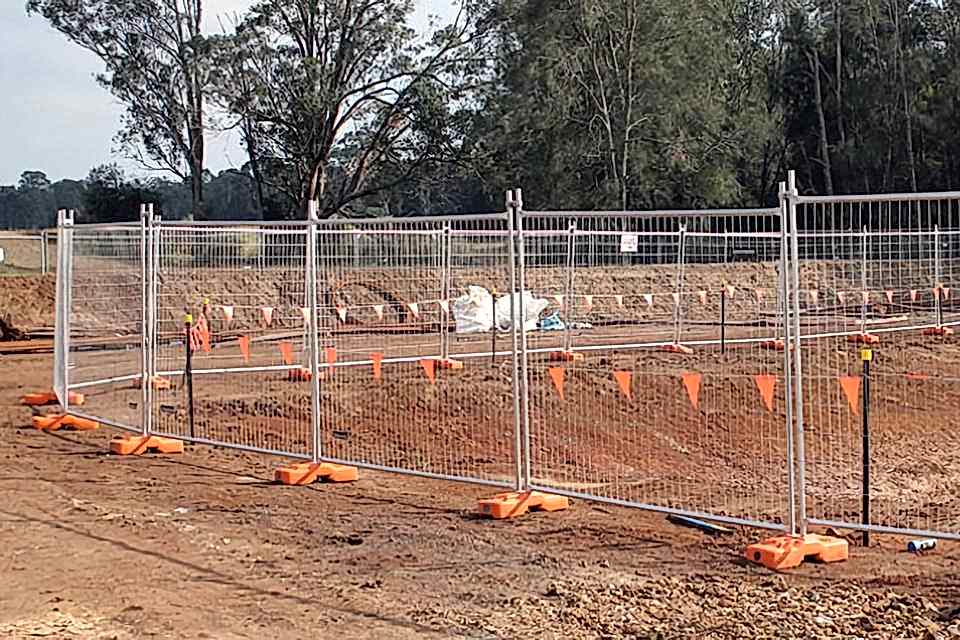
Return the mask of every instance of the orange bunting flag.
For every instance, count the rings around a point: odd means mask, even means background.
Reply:
[[[861,380],[861,376],[847,376],[839,378],[839,382],[847,399],[851,409],[854,415],[859,415],[859,400]]]
[[[384,314],[384,305],[374,305],[373,308],[379,320],[383,322]]]
[[[652,294],[643,294],[643,298],[649,307],[653,307],[654,303],[654,298]]]
[[[727,296],[732,299],[734,298],[736,290],[734,286],[732,285],[726,285],[725,289],[726,289]]]
[[[688,395],[690,401],[694,409],[699,409],[699,396],[702,378],[701,373],[686,373],[682,375],[682,381]]]
[[[443,312],[445,314],[449,314],[449,302],[446,300],[437,300],[438,304],[440,308]]]
[[[819,292],[816,290],[811,290],[808,292],[811,300],[811,301],[815,306],[819,304]]]
[[[239,346],[241,354],[245,363],[249,363],[250,359],[250,338],[246,336],[240,336],[238,339]]]
[[[615,371],[613,375],[621,391],[628,400],[632,400],[633,398],[631,381],[632,383],[632,373],[628,371]]]
[[[347,308],[342,306],[337,306],[336,311],[339,317],[341,322],[346,322],[347,312]]]
[[[705,306],[707,304],[708,296],[708,292],[706,291],[699,291],[698,294],[701,304]]]
[[[671,294],[674,302],[675,306],[679,306],[680,304],[680,294],[676,292],[675,292]]]
[[[589,311],[593,308],[594,304],[593,305],[594,296],[592,295],[584,295],[586,306],[587,311]]]
[[[274,311],[274,308],[270,307],[262,307],[261,310],[262,317],[265,325],[269,326],[271,325]]]
[[[624,296],[622,295],[615,295],[614,297],[619,307],[620,306],[624,306]]]
[[[565,400],[564,393],[565,369],[558,367],[554,367],[547,370],[550,376],[561,400]]]
[[[303,319],[305,323],[308,323],[310,319],[310,311],[309,307],[302,307],[300,309]]]
[[[382,362],[384,358],[384,354],[379,352],[371,353],[371,358],[373,369],[373,375],[375,380],[382,380]]]
[[[221,305],[221,307],[226,322],[229,323],[231,322],[234,316],[234,306]]]
[[[942,286],[937,286],[932,289],[932,292],[935,300],[940,300],[943,289]]]
[[[763,290],[758,288],[759,289],[755,289],[754,293],[758,303],[762,303],[764,299],[764,292]]]
[[[293,347],[291,343],[287,342],[280,342],[279,347],[282,357],[284,363],[289,366],[292,366],[294,362]]]
[[[420,316],[419,307],[419,303],[413,302],[407,305],[414,317],[419,318]]]
[[[894,302],[894,291],[889,291],[889,290],[885,292],[886,297],[889,304],[893,304]]]
[[[864,305],[869,305],[870,303],[870,293],[865,291],[863,292],[862,293],[862,300]]]
[[[946,300],[950,300],[950,288],[944,287],[943,290],[943,299]]]
[[[564,295],[554,295],[553,298],[559,306],[563,306],[564,300]]]
[[[756,375],[755,382],[760,393],[764,404],[771,413],[774,409],[774,396],[777,378],[772,375]]]
[[[836,291],[836,296],[840,304],[845,304],[845,293],[843,292],[838,291],[837,293]]]
[[[420,364],[424,371],[431,384],[435,384],[435,376],[436,360],[428,359],[421,359]]]
[[[918,290],[911,290],[910,293],[910,297],[912,302],[916,302],[918,298],[918,294],[919,294]]]

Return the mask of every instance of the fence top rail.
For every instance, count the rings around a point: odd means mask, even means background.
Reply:
[[[910,193],[892,194],[854,195],[819,196],[801,195],[796,198],[797,204],[856,204],[879,203],[893,203],[907,201],[930,201],[960,199],[960,192],[954,191],[944,192]]]
[[[504,212],[493,213],[452,215],[363,218],[329,218],[316,221],[302,220],[271,221],[253,220],[234,221],[226,220],[191,221],[187,220],[160,220],[160,227],[205,228],[224,228],[228,229],[251,228],[264,230],[314,226],[322,227],[337,226],[413,225],[421,224],[496,221],[507,220],[508,214]]]
[[[548,218],[659,218],[692,218],[715,217],[779,217],[782,211],[777,207],[772,208],[736,209],[671,210],[627,211],[580,211],[576,210],[562,211],[523,211],[521,216],[529,218],[537,217]]]
[[[65,225],[64,228],[79,231],[102,231],[121,230],[125,231],[132,230],[139,230],[141,226],[141,222],[115,222],[113,223],[99,223],[79,224]]]

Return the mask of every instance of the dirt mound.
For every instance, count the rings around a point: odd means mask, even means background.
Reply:
[[[24,331],[39,327],[52,327],[54,323],[56,281],[54,276],[22,276],[0,277],[0,316],[6,319],[11,327]]]

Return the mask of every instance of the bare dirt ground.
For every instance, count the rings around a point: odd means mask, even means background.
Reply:
[[[478,519],[473,512],[476,499],[491,494],[490,489],[363,471],[359,483],[291,488],[270,483],[278,459],[193,446],[182,456],[123,459],[105,454],[112,432],[44,434],[30,428],[30,411],[17,404],[20,394],[50,387],[51,356],[0,356],[0,548],[0,637],[21,638],[439,638],[960,638],[960,582],[956,577],[959,549],[946,542],[925,556],[907,555],[903,538],[881,537],[868,550],[854,545],[848,564],[807,567],[779,576],[741,560],[744,546],[765,536],[747,528],[718,539],[672,525],[656,514],[577,501],[569,511],[501,522]],[[0,279],[1,304],[22,323],[36,325],[51,318],[52,279]],[[607,373],[613,364],[591,360],[570,370],[571,384],[590,374],[591,384],[577,406],[616,415],[623,403]],[[895,369],[941,374],[940,363],[956,363],[957,351],[911,346]],[[886,408],[891,431],[924,427],[905,414],[913,395],[927,393],[898,382]],[[405,418],[426,396],[401,394],[386,371],[391,425]],[[938,431],[947,432],[956,397],[952,388],[937,387]],[[811,450],[857,431],[821,416],[823,437],[812,439]],[[474,391],[506,385],[477,370],[458,379]],[[649,371],[649,361],[630,354],[617,367]],[[833,480],[855,467],[816,467],[818,477]],[[709,372],[712,360],[706,353],[676,365],[677,372],[693,363]],[[637,392],[663,396],[650,378],[637,383]],[[824,356],[817,362],[832,374],[846,369]],[[541,372],[541,402],[552,402],[552,391]],[[730,416],[757,414],[758,410],[724,405]],[[608,387],[601,393],[593,389],[598,370]],[[950,483],[937,488],[937,497],[950,495]],[[830,357],[851,361],[845,347]],[[841,399],[831,405],[838,416],[846,410]],[[617,450],[636,458],[628,441]],[[917,473],[906,467],[895,471],[901,477]],[[897,449],[890,447],[883,460],[894,460]],[[445,424],[471,417],[450,414]],[[956,477],[950,464],[939,475]],[[255,378],[248,392],[267,383]],[[341,385],[353,378],[338,374]]]
[[[298,638],[308,635],[324,638],[613,638],[952,637],[960,634],[950,615],[960,601],[956,548],[946,543],[922,558],[903,553],[902,539],[884,538],[872,549],[854,548],[849,563],[824,567],[811,564],[787,575],[775,575],[741,561],[742,546],[763,534],[745,529],[719,541],[667,524],[660,516],[577,501],[570,511],[499,523],[473,516],[473,500],[490,492],[453,484],[365,472],[356,484],[288,488],[270,484],[273,459],[196,447],[179,457],[119,458],[104,454],[111,432],[44,435],[28,427],[30,411],[15,405],[20,393],[49,386],[49,357],[17,356],[0,360],[0,429],[5,436],[0,461],[0,544],[4,548],[0,587],[0,636],[15,638]]]

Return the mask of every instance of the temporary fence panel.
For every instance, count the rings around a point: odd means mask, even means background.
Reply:
[[[958,236],[960,229],[960,194],[949,194],[793,198],[796,218],[799,325],[802,342],[802,408],[806,514],[810,523],[943,537],[960,537],[960,508],[953,486],[960,469],[960,451],[954,416],[960,396],[960,364],[954,339],[949,334],[957,321],[953,287],[957,286]]]
[[[140,224],[108,225],[65,226],[61,232],[66,242],[60,256],[62,284],[58,284],[58,305],[66,311],[58,319],[58,340],[66,357],[61,360],[59,353],[55,359],[60,373],[55,376],[57,385],[85,395],[85,403],[73,412],[95,416],[99,421],[135,431],[141,423],[143,407],[139,382],[143,364],[142,338],[144,298],[144,227]]]
[[[164,221],[152,227],[151,275],[154,291],[151,319],[152,365],[152,414],[149,428],[154,434],[239,449],[303,458],[310,458],[313,448],[310,386],[303,373],[309,366],[305,337],[308,325],[306,253],[308,230],[307,224],[207,224]]]
[[[7,275],[39,275],[47,272],[49,267],[48,259],[49,255],[45,242],[47,235],[45,231],[0,231],[0,276]]]
[[[473,321],[480,315],[493,313],[466,300],[471,289],[503,294],[511,290],[508,221],[505,215],[387,220],[321,221],[317,227],[318,316],[321,328],[317,367],[320,378],[320,455],[321,459],[378,469],[485,484],[512,486],[516,481],[515,424],[512,400],[513,382],[509,338],[503,337],[495,349],[496,330]],[[496,350],[501,356],[488,360]]]
[[[548,300],[557,314],[549,324],[562,337],[550,339],[546,331],[526,337],[529,474],[531,488],[570,496],[778,529],[786,527],[793,509],[785,365],[789,352],[776,347],[783,330],[781,224],[779,210],[662,213],[525,213],[521,216],[523,276],[532,295]]]

